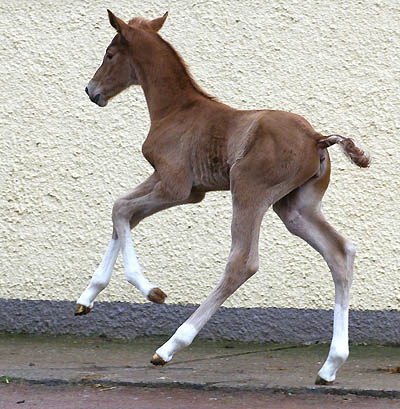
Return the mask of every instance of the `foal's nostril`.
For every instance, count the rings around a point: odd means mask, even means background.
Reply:
[[[93,99],[92,97],[92,101],[95,103],[97,103],[98,102],[100,98],[100,94],[97,94]]]
[[[85,87],[85,92],[89,95],[88,87]]]

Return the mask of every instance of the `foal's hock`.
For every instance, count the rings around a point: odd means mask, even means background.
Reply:
[[[163,303],[166,297],[164,292],[146,279],[135,254],[131,231],[141,220],[157,212],[177,205],[200,202],[208,191],[231,190],[233,206],[231,250],[224,273],[218,285],[193,314],[153,356],[152,364],[162,365],[170,361],[175,353],[190,343],[223,302],[242,284],[258,270],[258,247],[260,224],[265,213],[271,205],[291,233],[304,239],[324,257],[331,271],[335,286],[334,329],[332,341],[328,357],[318,374],[317,383],[324,384],[334,381],[337,370],[348,357],[348,325],[349,291],[352,280],[355,247],[334,230],[322,215],[320,203],[329,183],[330,171],[329,146],[338,143],[351,161],[361,167],[369,167],[369,156],[350,139],[338,135],[324,136],[316,132],[303,117],[287,112],[267,110],[244,111],[231,108],[204,92],[191,76],[187,67],[175,49],[158,34],[168,15],[152,20],[134,18],[127,24],[108,11],[110,22],[117,32],[107,49],[102,64],[85,88],[89,98],[103,108],[110,99],[131,85],[139,85],[143,88],[151,120],[150,130],[142,148],[143,153],[154,169],[154,173],[141,184],[116,200],[112,210],[113,231],[111,240],[101,263],[83,294],[78,299],[75,315],[90,313],[95,297],[108,285],[118,254],[121,249],[126,277],[150,302]]]

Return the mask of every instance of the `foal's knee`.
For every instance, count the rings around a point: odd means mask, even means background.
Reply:
[[[112,211],[112,219],[114,223],[120,220],[130,219],[129,218],[127,212],[127,203],[126,199],[120,198],[118,198],[114,203]]]
[[[258,256],[250,256],[248,252],[242,251],[237,252],[233,252],[229,258],[225,269],[224,278],[221,283],[222,289],[230,293],[234,291],[248,279],[257,272],[259,267]]]
[[[227,263],[226,270],[235,275],[243,276],[249,277],[253,275],[258,271],[259,265],[259,261],[258,254],[252,254],[251,249],[241,249],[233,250],[229,258]]]
[[[259,267],[259,262],[258,257],[253,257],[255,258],[248,259],[244,267],[244,269],[246,273],[246,277],[248,277],[248,278],[252,276],[258,271]]]
[[[117,199],[114,203],[112,211],[112,219],[114,226],[122,222],[125,223],[129,222],[132,229],[140,220],[141,220],[143,216],[137,206],[133,206],[129,200],[122,197]]]

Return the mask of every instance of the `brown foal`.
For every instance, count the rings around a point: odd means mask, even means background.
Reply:
[[[369,167],[369,156],[350,139],[335,135],[326,137],[316,132],[303,117],[287,112],[267,110],[244,111],[235,109],[221,103],[203,91],[194,81],[182,59],[170,44],[161,38],[158,32],[168,15],[150,21],[136,17],[127,24],[108,11],[110,23],[118,32],[107,49],[102,64],[85,90],[92,101],[103,108],[110,99],[131,85],[141,85],[145,94],[151,121],[150,131],[142,147],[143,154],[154,168],[154,173],[136,188],[116,200],[112,211],[113,231],[110,243],[101,263],[86,289],[78,300],[75,315],[82,315],[91,311],[95,297],[107,286],[118,254],[121,248],[126,277],[150,302],[163,303],[166,297],[163,291],[146,279],[136,257],[130,230],[147,216],[176,205],[200,202],[208,191],[231,190],[233,206],[231,249],[225,271],[218,285],[193,314],[153,356],[152,363],[158,365],[167,363],[176,352],[189,344],[219,307],[234,291],[258,270],[258,247],[260,224],[265,213],[271,205],[291,233],[304,239],[324,257],[331,271],[335,286],[335,300],[333,336],[328,358],[318,374],[317,383],[324,384],[334,381],[337,370],[348,357],[348,320],[349,296],[355,253],[355,247],[335,231],[322,215],[320,203],[329,183],[330,175],[330,161],[327,148],[337,143],[353,163],[361,167]]]

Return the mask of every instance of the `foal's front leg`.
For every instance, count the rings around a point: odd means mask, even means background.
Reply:
[[[118,236],[121,241],[121,247],[125,276],[128,282],[136,287],[142,294],[148,300],[159,304],[164,303],[165,299],[167,296],[162,290],[148,280],[143,274],[143,270],[138,261],[131,234],[130,227],[130,223],[128,219],[122,219],[114,223]],[[132,200],[131,206],[134,207],[137,201],[136,200]]]
[[[144,218],[159,211],[175,205],[187,203],[196,203],[200,201],[204,198],[204,193],[192,193],[184,200],[170,200],[159,197],[155,188],[160,182],[159,174],[155,173],[132,191],[118,199],[115,204],[113,209],[114,229],[113,236],[101,263],[99,267],[94,274],[88,286],[79,298],[76,305],[75,315],[83,315],[89,313],[93,307],[93,303],[95,298],[109,283],[114,265],[118,256],[121,246],[123,251],[126,276],[129,282],[137,286],[142,293],[151,301],[160,303],[164,301],[166,296],[163,292],[148,281],[144,276],[141,268],[136,256],[132,240],[130,234],[130,229],[134,227]]]
[[[136,257],[135,251],[130,230],[135,226],[143,219],[157,212],[177,205],[200,202],[204,197],[206,193],[188,191],[186,195],[176,196],[170,194],[159,177],[157,177],[150,192],[144,195],[137,196],[134,192],[118,199],[114,205],[113,212],[113,221],[115,232],[121,243],[121,248],[126,279],[138,289],[147,299],[156,303],[163,303],[166,297],[165,293],[146,279]]]
[[[100,265],[93,275],[93,276],[88,286],[77,301],[75,312],[75,315],[83,315],[89,313],[93,307],[94,300],[97,296],[109,283],[113,269],[119,253],[121,242],[114,229],[114,232],[105,254]],[[156,172],[136,187],[133,191],[123,197],[138,197],[146,195],[153,190],[154,186],[159,182],[159,178]]]

